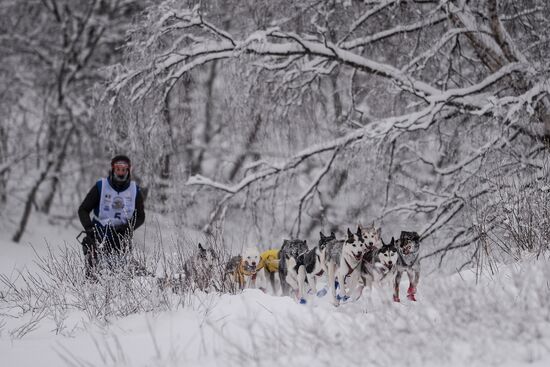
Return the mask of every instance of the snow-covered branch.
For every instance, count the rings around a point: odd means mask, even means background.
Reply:
[[[357,38],[350,41],[343,42],[338,45],[343,49],[350,50],[367,45],[368,44],[381,41],[399,34],[417,31],[425,28],[429,26],[435,25],[448,19],[447,15],[442,14],[431,17],[428,17],[420,21],[405,25],[400,25],[365,37]]]
[[[369,19],[396,2],[398,0],[385,0],[373,8],[368,10],[363,14],[361,15],[353,22],[345,36],[344,36],[340,42],[343,42],[351,35]]]

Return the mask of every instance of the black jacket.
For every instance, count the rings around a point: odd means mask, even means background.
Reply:
[[[97,186],[95,184],[88,193],[78,209],[78,215],[82,225],[85,230],[88,231],[93,229],[94,225],[90,217],[90,212],[99,207],[101,194]],[[144,203],[143,196],[138,186],[135,204],[135,211],[129,223],[134,230],[140,227],[144,223],[145,219]],[[123,191],[113,187],[117,192]]]

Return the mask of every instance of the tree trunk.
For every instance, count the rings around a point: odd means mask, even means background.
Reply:
[[[72,127],[69,131],[61,149],[61,152],[55,164],[54,172],[49,193],[47,194],[43,204],[41,208],[41,212],[49,214],[59,183],[59,176],[60,174],[66,159],[67,153],[68,144],[76,128]]]
[[[64,160],[69,141],[75,129],[74,125],[67,133],[61,150],[55,160],[51,154],[49,158],[46,166],[35,183],[28,195],[18,229],[12,238],[13,242],[19,242],[25,230],[29,220],[33,204],[35,203],[37,191],[47,177],[52,167],[60,165],[59,160]]]
[[[230,172],[228,179],[231,182],[239,171],[244,163],[247,156],[253,154],[252,158],[253,160],[261,158],[257,153],[250,152],[249,148],[253,143],[257,141],[257,136],[261,126],[262,120],[261,114],[257,114],[255,123],[252,129],[248,135],[245,141],[245,145],[242,152],[235,161],[235,164]]]
[[[8,148],[7,135],[4,127],[0,126],[0,167],[7,159],[7,152]],[[0,172],[0,208],[4,206],[7,202],[7,175],[8,173],[6,169],[5,171]]]
[[[164,153],[160,159],[160,170],[159,175],[160,181],[158,185],[159,194],[159,198],[161,205],[161,210],[166,211],[166,206],[169,196],[167,191],[169,187],[169,182],[171,175],[170,166],[170,162],[173,150],[172,148],[173,134],[173,128],[171,111],[170,106],[170,100],[172,97],[172,93],[168,93],[164,100],[163,112],[164,122],[166,126],[170,140],[170,145],[167,149],[163,149]]]
[[[208,79],[206,83],[206,92],[207,96],[205,108],[205,119],[202,134],[202,145],[197,156],[196,157],[193,162],[191,174],[192,175],[201,173],[201,167],[205,152],[213,136],[212,125],[212,112],[214,109],[214,99],[213,95],[214,91],[214,84],[217,74],[217,61],[212,62]]]
[[[31,212],[33,203],[35,202],[36,195],[40,186],[44,181],[53,165],[53,161],[49,160],[45,168],[42,172],[29,193],[26,200],[24,209],[22,217],[18,229],[12,238],[15,243],[19,242],[26,228]]]

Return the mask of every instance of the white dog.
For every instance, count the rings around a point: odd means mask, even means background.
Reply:
[[[232,258],[226,266],[226,273],[234,284],[240,289],[249,288],[256,288],[257,268],[260,261],[260,254],[257,248],[251,247],[244,250],[242,255],[239,255]]]

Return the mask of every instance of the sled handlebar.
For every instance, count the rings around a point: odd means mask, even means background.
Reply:
[[[81,231],[76,237],[77,240],[82,246],[83,244],[84,237],[82,240],[81,237],[83,234],[86,235],[86,231]]]

